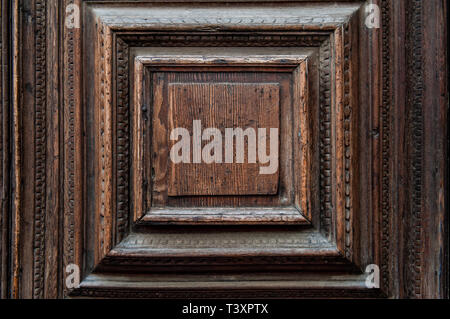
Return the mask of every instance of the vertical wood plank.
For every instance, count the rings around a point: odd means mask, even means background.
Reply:
[[[2,0],[0,4],[0,100],[0,298],[5,299],[9,296],[10,276],[10,266],[9,262],[10,250],[10,176],[10,158],[9,153],[10,145],[9,141],[10,135],[10,90],[9,92],[10,84],[10,29],[9,19],[11,15],[10,1]]]
[[[69,6],[79,9],[81,14],[82,0],[64,0],[59,9],[61,15],[59,22],[61,35],[60,40],[63,45],[60,52],[61,56],[61,84],[62,94],[61,98],[62,106],[60,110],[61,130],[60,129],[61,139],[62,174],[63,178],[60,183],[64,192],[60,197],[63,202],[61,206],[63,214],[61,218],[61,232],[59,236],[62,240],[60,250],[59,265],[60,269],[58,290],[59,296],[64,296],[69,292],[65,284],[66,272],[66,267],[71,264],[77,265],[82,272],[83,268],[83,210],[85,205],[84,198],[84,175],[82,174],[85,152],[83,144],[85,133],[82,112],[82,86],[81,79],[82,51],[81,32],[82,16],[79,27],[75,24],[72,28],[67,22],[71,14],[76,14]]]

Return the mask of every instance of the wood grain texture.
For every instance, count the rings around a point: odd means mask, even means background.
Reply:
[[[448,205],[447,133],[448,95],[445,22],[447,17],[447,5],[441,0],[420,1],[374,0],[381,8],[381,29],[367,29],[364,5],[356,1],[260,1],[197,1],[135,1],[131,7],[129,1],[35,0],[1,1],[0,128],[0,214],[1,298],[101,297],[182,298],[213,297],[273,297],[277,298],[334,297],[442,298],[448,296],[448,221],[444,215]],[[167,135],[153,136],[153,130],[170,127],[166,121],[154,121],[152,102],[154,90],[168,90],[170,83],[254,83],[260,87],[275,82],[280,89],[280,168],[277,194],[259,196],[170,196],[166,163],[152,161],[152,143],[167,143]],[[80,289],[69,291],[65,286],[65,265],[72,263],[80,265],[84,280]],[[372,262],[381,266],[381,290],[366,290],[364,267]],[[69,4],[80,5],[82,22],[79,29],[65,26],[65,7]],[[247,219],[246,225],[216,225],[233,214]],[[282,225],[262,226],[278,208]],[[280,53],[285,49],[293,52],[305,62],[295,64]],[[187,224],[179,225],[172,210],[182,206]],[[154,61],[135,60],[156,48],[168,54],[153,54]],[[160,165],[159,184],[151,185],[153,165]],[[202,215],[210,226],[192,225],[192,215]],[[228,53],[237,63],[222,63],[216,52]],[[192,66],[192,53],[203,52],[196,63],[203,65]],[[246,277],[236,277],[236,271],[247,270]],[[160,99],[161,107],[169,104]]]
[[[26,47],[27,41],[23,42],[22,33],[21,9],[18,2],[14,2],[12,8],[12,51],[13,68],[11,89],[12,99],[12,127],[11,148],[12,158],[11,163],[12,175],[11,190],[12,188],[11,217],[12,221],[11,226],[11,285],[10,297],[16,299],[24,295],[29,297],[32,293],[31,286],[24,289],[25,294],[21,293],[20,263],[27,259],[21,259],[21,255],[20,246],[25,236],[21,233],[22,219],[23,200],[22,196],[23,192],[21,183],[26,184],[22,179],[23,166],[22,168],[22,130],[25,130],[21,122],[21,97],[20,90],[23,79],[30,75],[25,73],[21,68],[19,63],[22,59],[20,53],[22,46]],[[29,260],[30,264],[33,261]]]
[[[148,82],[144,87],[149,87],[153,85],[160,88],[158,90],[164,91],[165,83],[169,83],[174,80],[178,83],[184,77],[190,81],[192,81],[192,79],[189,80],[189,74],[185,71],[172,75],[171,76],[169,72],[173,66],[169,64],[181,64],[186,63],[183,61],[184,57],[180,57],[174,58],[173,57],[171,61],[166,59],[164,62],[169,65],[161,65],[160,57],[158,56],[146,62],[150,64],[156,62],[160,65],[158,66],[162,72],[156,73],[158,72],[152,73],[156,69],[150,68],[148,73],[143,76]],[[164,202],[168,200],[173,200],[167,194],[167,186],[163,183],[166,178],[167,160],[158,161],[158,164],[152,163],[153,169],[149,168],[147,169],[147,173],[144,173],[144,188],[148,193],[148,180],[151,180],[150,176],[154,176],[159,181],[152,188],[152,194],[151,198],[152,202],[161,200]],[[157,98],[156,101],[152,101],[153,97],[154,96],[146,97],[144,93],[144,99],[147,98],[147,102],[141,101],[142,104],[139,107],[138,115],[143,109],[142,116],[145,122],[146,117],[148,120],[149,116],[158,119],[155,126],[163,128],[169,126],[160,119],[164,119],[166,110],[162,107],[163,103],[163,98]],[[144,138],[148,138],[153,139],[152,145],[164,145],[165,141],[167,141],[167,136],[163,136],[166,134],[150,134],[143,131]],[[127,37],[129,38],[124,37],[123,39],[131,39],[130,44],[137,45],[147,45],[151,46],[151,42],[147,44],[150,38],[147,36],[140,36],[136,37]],[[200,197],[201,198],[191,198],[187,200],[189,201],[184,200],[184,205],[178,204],[174,206],[186,206],[186,203],[189,203],[189,206],[196,207],[205,205],[204,199]],[[175,39],[171,40],[170,44],[174,45],[178,40],[181,45],[186,45],[188,37],[184,35],[182,35]],[[210,71],[223,72],[232,69],[228,66],[223,66],[221,67],[217,67],[210,69]],[[338,225],[344,225],[344,230],[341,234],[341,236],[345,236],[349,233],[348,229],[349,223],[341,223]],[[208,63],[223,63],[221,59],[216,61],[210,59],[209,61],[202,58],[198,59],[203,61],[201,62]],[[340,55],[344,61],[344,50],[336,51],[335,47],[333,46],[335,56]],[[332,75],[333,81],[342,81],[350,78],[349,76],[345,77],[338,78]],[[200,38],[193,37],[189,37],[190,41],[194,43],[200,39],[207,38],[205,35]],[[161,147],[161,154],[165,154],[166,158],[168,152],[167,147]],[[207,71],[210,66],[207,67],[199,68],[195,71]],[[163,45],[156,41],[158,41],[156,36],[153,36],[152,38],[155,44]],[[200,74],[198,78],[199,82],[201,83],[202,78],[207,76]],[[155,113],[155,109],[149,109],[149,105],[156,105],[156,115]],[[223,75],[218,77],[222,82],[226,82]],[[115,31],[115,26],[110,24],[107,22],[108,27],[110,27]],[[304,42],[308,45],[318,45],[313,42]],[[100,13],[99,11],[93,10],[92,14],[96,15]],[[147,146],[142,149],[146,151],[143,154],[151,148]],[[287,46],[294,46],[294,43],[288,43]],[[149,203],[148,199],[143,201],[143,203]],[[158,170],[154,169],[156,164],[159,168]],[[147,26],[151,29],[152,28],[151,23]],[[141,38],[146,42],[139,42]],[[286,145],[285,143],[281,143],[282,147]],[[145,161],[145,166],[150,161]],[[346,59],[350,58],[347,53]],[[253,70],[248,70],[253,72],[257,70],[255,69]],[[142,95],[138,92],[136,92],[137,95]],[[335,104],[331,105],[334,109]],[[157,96],[163,97],[164,95],[159,95]],[[142,205],[139,202],[135,204]],[[341,174],[343,171],[337,173]],[[164,73],[166,71],[168,75]],[[138,81],[142,81],[139,78]],[[339,136],[345,136],[343,134]],[[345,242],[345,238],[344,240],[341,242]],[[338,28],[340,26],[335,26]],[[280,40],[282,38],[277,38]],[[286,113],[287,115],[290,113]],[[332,130],[336,128],[332,128]]]
[[[81,71],[76,66],[80,64],[82,59],[81,43],[81,29],[69,28],[64,22],[63,35],[61,41],[64,50],[61,59],[61,69],[63,80],[62,92],[64,109],[61,124],[63,128],[62,138],[64,142],[63,153],[63,178],[62,183],[64,190],[62,194],[63,205],[62,210],[63,214],[62,219],[63,226],[61,230],[62,250],[58,258],[60,262],[59,266],[61,270],[59,275],[60,281],[66,277],[65,268],[71,264],[82,265],[82,249],[83,219],[82,212],[85,206],[83,200],[84,177],[79,173],[82,169],[85,155],[84,137],[84,126],[82,112],[82,106],[83,97],[81,92],[82,84]],[[65,9],[69,6],[78,6],[82,5],[82,0],[65,0],[63,4]],[[67,287],[58,287],[58,296],[67,295]]]
[[[0,23],[1,27],[0,38],[0,259],[0,298],[5,299],[9,296],[10,276],[10,265],[8,260],[10,253],[10,216],[9,212],[10,200],[10,178],[9,174],[10,160],[9,154],[10,146],[10,93],[9,89],[10,77],[10,33],[11,27],[8,20],[11,15],[10,7],[7,1],[2,1],[0,5]]]
[[[196,299],[207,298],[229,299],[238,295],[244,298],[292,299],[305,298],[375,298],[380,297],[377,291],[367,290],[360,284],[362,278],[358,276],[344,277],[333,275],[318,277],[310,274],[302,275],[286,275],[282,277],[271,275],[262,274],[251,276],[251,281],[245,281],[249,277],[236,276],[232,278],[227,276],[205,277],[200,275],[188,277],[171,277],[172,282],[164,281],[170,278],[161,277],[157,278],[143,275],[136,275],[132,277],[96,275],[90,276],[85,282],[80,290],[76,293],[75,297],[99,297],[107,295],[113,298],[169,298],[184,299],[189,298]],[[141,286],[139,290],[131,289],[137,285]],[[99,283],[109,283],[100,287]],[[310,280],[316,283],[312,287]],[[192,285],[193,281],[197,284]]]
[[[152,145],[159,156],[153,158],[153,166],[147,170],[150,177],[150,171],[154,176],[152,194],[152,207],[230,207],[279,207],[293,205],[293,196],[291,154],[292,127],[288,125],[281,127],[280,134],[280,166],[278,186],[280,191],[273,195],[257,196],[250,194],[242,194],[238,196],[169,196],[168,189],[168,175],[169,153],[168,143],[169,134],[168,127],[169,127],[167,110],[164,106],[166,97],[156,93],[153,97],[154,102],[147,104],[156,106],[152,112],[154,121],[153,138]],[[154,87],[159,93],[167,90],[166,83],[181,83],[194,81],[200,83],[207,81],[222,83],[232,81],[236,83],[248,81],[256,81],[262,84],[269,82],[279,82],[283,92],[280,98],[281,116],[290,119],[292,112],[289,108],[289,75],[271,73],[261,77],[258,73],[246,72],[233,72],[231,68],[229,72],[199,73],[157,73],[153,75],[154,82],[159,85]]]
[[[153,185],[149,188],[145,182],[142,187],[134,185],[137,190],[153,188],[152,195],[148,194],[145,202],[140,198],[135,198],[138,208],[143,203],[160,208],[168,205],[170,209],[165,211],[164,216],[160,214],[151,215],[152,211],[147,207],[148,213],[141,222],[147,223],[151,221],[156,223],[169,222],[193,224],[212,223],[231,224],[235,218],[235,224],[244,224],[247,217],[249,224],[259,223],[266,224],[283,224],[286,219],[277,217],[276,205],[296,207],[301,213],[293,211],[289,223],[303,224],[307,221],[301,215],[311,216],[314,195],[309,192],[307,187],[302,188],[294,184],[288,172],[293,169],[296,162],[314,175],[315,161],[313,157],[304,156],[300,158],[299,151],[292,148],[297,138],[292,132],[312,132],[312,123],[304,122],[301,129],[298,117],[305,117],[311,110],[317,110],[313,99],[308,107],[299,108],[306,99],[306,95],[301,99],[298,92],[290,99],[289,74],[282,75],[281,116],[286,122],[281,127],[281,163],[280,170],[282,174],[280,193],[275,196],[240,196],[184,196],[172,197],[168,195],[167,176],[167,164],[171,161],[168,157],[169,149],[167,142],[169,134],[167,119],[171,119],[162,103],[168,99],[164,83],[195,83],[199,85],[208,81],[215,83],[249,82],[257,81],[264,85],[265,79],[270,82],[279,81],[275,72],[292,73],[292,85],[301,88],[308,83],[296,71],[304,58],[302,54],[312,54],[310,72],[315,64],[316,56],[314,51],[283,48],[277,48],[272,51],[278,55],[261,55],[264,51],[254,48],[246,48],[244,52],[252,55],[242,58],[242,49],[236,48],[224,50],[220,48],[204,50],[197,48],[162,50],[153,47],[151,50],[137,50],[135,69],[136,83],[145,88],[154,87],[157,93],[152,94],[148,102],[144,102],[141,97],[147,95],[140,92],[140,88],[136,88],[135,113],[138,117],[135,121],[139,123],[147,121],[149,115],[153,116],[153,130],[158,129],[157,133],[146,133],[145,125],[140,128],[144,133],[133,131],[139,148],[135,152],[134,160],[137,168],[152,161],[153,164],[137,174],[144,177],[138,181],[153,179]],[[216,209],[207,210],[206,207],[256,207],[261,206],[274,208],[273,212],[262,211],[252,217],[247,214],[238,218],[238,214],[228,214],[224,216]],[[152,147],[156,150],[152,153],[158,155],[149,161],[145,155],[151,147],[143,147],[141,136],[153,136]],[[152,71],[163,70],[175,74],[155,73],[161,75],[147,75],[148,83],[144,85],[142,81],[142,67],[139,63],[143,63]],[[310,204],[302,210],[294,201],[294,193],[299,198],[311,195],[311,200],[303,199]],[[316,153],[313,138],[305,133],[303,137],[312,153]],[[199,206],[206,208],[199,211],[205,216],[194,216],[183,212]],[[310,90],[302,89],[313,97],[316,89],[313,83]],[[311,83],[318,79],[311,71]],[[142,153],[144,160],[135,157]],[[310,119],[317,119],[312,112]],[[208,70],[209,75],[199,73]],[[177,222],[177,208],[180,217]],[[303,77],[308,72],[305,67]],[[192,127],[192,119],[187,124]],[[204,57],[208,53],[212,57]],[[314,180],[310,184],[314,188]],[[290,118],[296,118],[292,123]],[[173,214],[169,219],[168,213]],[[249,72],[260,72],[255,74]]]
[[[443,271],[442,262],[445,258],[445,243],[440,235],[444,233],[445,222],[444,217],[445,206],[444,183],[445,169],[444,160],[448,155],[445,144],[445,124],[441,121],[448,116],[445,109],[448,102],[448,94],[445,76],[447,67],[444,54],[436,53],[445,51],[446,33],[441,27],[444,23],[445,3],[441,1],[433,1],[430,6],[421,1],[412,1],[406,5],[406,22],[409,30],[406,40],[406,44],[409,50],[406,56],[407,73],[406,102],[408,106],[406,134],[408,142],[407,157],[409,187],[406,195],[409,200],[409,207],[405,213],[408,225],[405,234],[405,256],[406,296],[412,298],[429,298],[442,296],[447,292],[439,278],[444,279],[449,274]],[[434,245],[434,252],[430,249]]]
[[[193,208],[189,209],[185,208],[152,208],[150,212],[145,215],[140,222],[140,224],[151,224],[153,225],[162,224],[177,225],[175,224],[186,225],[244,225],[310,225],[307,219],[294,207],[289,207],[285,208],[281,207],[266,207],[262,208]]]
[[[169,133],[179,128],[190,131],[188,163],[175,163],[169,159],[168,176],[168,196],[209,195],[217,196],[234,195],[275,195],[278,191],[279,167],[279,141],[280,115],[279,111],[280,93],[278,84],[261,84],[233,82],[227,83],[178,83],[170,84],[168,90],[168,101]],[[264,154],[276,153],[276,169],[274,173],[264,175],[260,173],[262,167],[266,167],[268,163],[261,163],[260,152],[258,140],[260,136],[259,129],[264,129],[266,135]],[[242,137],[231,135],[231,147],[227,147],[227,129],[232,130],[233,135],[236,129],[242,130]],[[203,135],[208,128],[219,130],[220,134],[209,138],[205,141]],[[270,129],[276,129],[276,148],[271,150]],[[220,147],[215,147],[210,152],[203,149],[211,142],[220,143]],[[168,142],[170,150],[181,140],[177,140]],[[205,163],[205,155],[212,157],[213,163]],[[254,133],[246,136],[248,129]]]
[[[112,76],[112,53],[110,49],[112,46],[112,37],[111,30],[103,25],[101,25],[97,39],[96,54],[100,59],[95,72],[96,77],[95,110],[95,127],[96,137],[95,146],[97,163],[95,167],[96,175],[96,224],[98,228],[97,232],[98,236],[97,240],[96,259],[98,263],[107,253],[111,249],[112,241],[112,228],[113,221],[112,217],[114,206],[112,197],[113,193],[113,120],[112,101],[113,97],[111,80]]]

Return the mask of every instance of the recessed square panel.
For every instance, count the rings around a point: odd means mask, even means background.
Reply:
[[[370,261],[365,249],[370,243],[360,240],[360,233],[373,230],[367,222],[378,224],[378,219],[364,216],[366,206],[360,207],[359,192],[367,176],[358,177],[360,172],[367,173],[358,165],[360,151],[359,124],[364,122],[358,107],[367,95],[359,95],[360,83],[374,78],[364,72],[359,76],[358,71],[368,60],[358,60],[365,55],[375,56],[365,48],[357,50],[366,29],[361,30],[362,3],[291,3],[273,4],[245,3],[171,4],[121,1],[113,5],[107,1],[78,1],[83,4],[82,31],[74,30],[73,36],[81,37],[75,46],[66,46],[64,53],[81,52],[75,60],[67,59],[67,98],[72,97],[71,79],[78,79],[83,86],[74,102],[80,103],[80,110],[69,107],[63,114],[82,120],[79,150],[87,156],[79,164],[83,171],[72,180],[70,170],[65,174],[69,179],[67,185],[80,180],[73,188],[82,190],[88,201],[78,207],[83,228],[75,228],[73,234],[82,237],[69,254],[77,253],[78,247],[85,247],[93,254],[80,256],[89,263],[82,269],[95,269],[94,275],[134,270],[152,274],[145,289],[172,290],[173,282],[189,282],[203,291],[214,289],[209,278],[198,281],[196,276],[178,280],[174,275],[207,272],[215,275],[230,272],[231,279],[239,271],[264,271],[260,278],[251,278],[243,283],[253,292],[255,285],[277,285],[289,293],[293,287],[288,277],[266,278],[276,273],[317,272],[303,284],[321,293],[330,286],[325,273],[342,273],[351,269],[351,276],[335,285],[340,295],[344,289],[364,287],[364,278],[352,279],[361,256]],[[247,155],[244,163],[236,163],[235,171],[216,171],[217,163],[204,163],[203,150],[209,141],[202,139],[201,163],[194,163],[194,121],[201,121],[201,132],[210,127],[217,127],[223,137],[228,124],[228,106],[238,119],[230,127],[244,129],[262,127],[279,129],[279,171],[259,177],[260,162],[249,163]],[[191,152],[187,162],[173,163],[170,157],[171,149],[180,139],[171,139],[171,132],[178,127],[186,129]],[[273,97],[258,97],[247,89],[251,86],[258,92],[269,90]],[[124,279],[122,284],[136,291],[143,289]],[[222,288],[236,283],[220,278]],[[67,133],[69,142],[71,122],[68,117]],[[267,123],[254,122],[262,115]],[[63,37],[69,44],[75,38]]]
[[[317,150],[316,135],[308,128],[316,121],[318,110],[314,96],[316,74],[307,79],[308,68],[316,65],[318,51],[314,50],[294,50],[277,48],[274,55],[263,55],[261,49],[252,49],[252,54],[244,58],[240,48],[215,49],[185,48],[181,56],[177,48],[161,50],[151,48],[133,50],[135,65],[134,72],[134,194],[141,215],[140,223],[165,224],[309,224],[310,210],[316,206],[316,198],[309,195],[315,187],[314,176],[318,176],[314,159]],[[302,172],[308,172],[309,180]]]
[[[151,153],[151,160],[145,163],[150,165],[146,175],[151,182],[151,207],[157,208],[286,207],[294,205],[294,196],[292,124],[293,113],[290,87],[292,80],[292,72],[278,72],[248,71],[248,67],[233,68],[229,66],[223,71],[217,71],[213,68],[160,67],[165,71],[160,71],[152,67],[147,68],[147,82],[143,84],[151,111],[151,118],[147,125],[149,131],[147,148]],[[262,155],[252,140],[264,137],[265,132]],[[212,139],[223,145],[212,150],[211,143]],[[267,160],[271,154],[276,156],[271,160]],[[287,121],[282,126],[281,117]],[[212,131],[216,133],[214,137],[209,136]],[[269,171],[270,166],[274,167],[274,171]],[[276,134],[271,138],[271,131]]]
[[[168,173],[168,196],[205,195],[274,195],[278,192],[279,170],[279,85],[258,83],[171,83],[169,87],[169,131],[174,136],[170,136],[169,147],[171,151]]]

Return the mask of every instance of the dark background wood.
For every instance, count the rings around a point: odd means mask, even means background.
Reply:
[[[371,55],[366,46],[361,46],[360,56],[369,56],[371,64],[361,78],[372,78],[371,87],[359,82],[362,96],[374,91],[379,100],[359,107],[360,143],[371,150],[359,152],[357,168],[367,179],[360,185],[358,194],[370,194],[369,200],[361,202],[359,210],[376,212],[369,224],[376,226],[374,233],[383,237],[373,252],[374,260],[387,260],[381,271],[383,288],[378,296],[398,298],[448,298],[448,139],[447,122],[448,118],[447,2],[440,0],[379,0],[382,16],[381,30],[366,33],[369,47],[380,53],[380,58]],[[2,298],[52,298],[69,296],[64,286],[65,265],[71,262],[91,265],[95,258],[90,250],[82,254],[81,237],[82,214],[66,214],[83,207],[74,204],[84,201],[64,189],[81,189],[86,181],[74,181],[71,175],[80,169],[82,156],[90,151],[89,145],[84,149],[77,148],[84,136],[76,125],[85,119],[75,106],[81,98],[73,93],[80,84],[73,70],[74,65],[81,64],[76,31],[70,32],[65,28],[62,14],[65,6],[74,0],[1,0],[0,129],[0,241],[1,271],[0,292]],[[262,281],[254,269],[243,278],[255,278],[254,284],[242,289],[208,283],[210,279],[190,274],[174,278],[180,285],[174,290],[164,285],[165,276],[142,274],[137,265],[122,287],[115,281],[110,284],[116,288],[86,290],[85,296],[178,297],[342,297],[368,296],[358,285],[345,290],[336,289],[336,276],[328,275],[317,279],[315,274],[307,272],[293,273],[294,265],[284,274],[269,274]],[[291,280],[305,282],[316,279],[324,285],[322,290],[300,285],[291,287],[278,283]],[[102,274],[95,274],[87,278],[87,285],[114,280]],[[146,282],[148,289],[139,292],[131,288],[134,281]],[[378,238],[362,237],[359,246],[370,247]],[[245,279],[232,274],[223,276],[231,283]],[[197,290],[186,284],[196,281],[205,283]],[[217,261],[205,255],[203,265],[212,265]],[[302,260],[313,271],[317,261]],[[119,257],[115,262],[120,263],[121,250],[113,252]],[[369,262],[369,257],[363,255],[361,263]],[[102,267],[115,269],[110,262]]]

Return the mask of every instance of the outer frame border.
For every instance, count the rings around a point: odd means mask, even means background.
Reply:
[[[430,0],[425,8],[421,0],[415,0],[410,3],[390,0],[377,0],[382,12],[382,32],[373,32],[373,41],[382,53],[380,66],[383,86],[380,113],[374,112],[376,121],[378,113],[382,129],[379,147],[381,156],[380,175],[382,179],[380,195],[373,196],[382,208],[380,224],[387,231],[381,239],[380,259],[387,260],[393,250],[398,253],[398,259],[390,259],[382,266],[384,292],[390,297],[445,297],[448,293],[447,256],[448,249],[444,239],[448,233],[446,211],[448,204],[448,195],[437,198],[431,194],[448,194],[448,165],[441,160],[447,158],[448,147],[435,148],[446,143],[445,127],[440,123],[446,123],[448,112],[447,80],[445,76],[447,69],[445,44],[447,32],[444,28],[447,14],[447,7],[444,1]],[[25,61],[33,61],[33,55],[23,50],[23,35],[29,33],[35,38],[34,50],[47,61],[58,61],[58,55],[46,48],[46,39],[38,36],[46,33],[33,32],[34,28],[42,31],[47,27],[57,27],[56,22],[63,20],[63,14],[57,20],[49,20],[50,14],[61,12],[66,5],[74,3],[80,4],[81,0],[48,1],[42,0],[2,0],[1,22],[2,66],[1,94],[2,98],[1,127],[0,136],[3,143],[0,149],[4,171],[12,171],[2,176],[1,187],[2,211],[1,288],[2,297],[11,298],[54,298],[64,295],[64,289],[58,288],[64,281],[64,270],[62,265],[55,267],[54,261],[61,246],[70,253],[64,255],[64,264],[80,261],[82,257],[75,253],[74,242],[68,239],[81,235],[74,231],[81,222],[75,217],[73,192],[65,192],[63,204],[55,209],[61,213],[55,214],[49,208],[48,202],[53,203],[53,199],[48,196],[46,208],[38,207],[28,212],[23,209],[27,195],[22,192],[22,181],[33,179],[34,173],[24,170],[22,159],[23,153],[30,145],[52,143],[45,134],[44,140],[35,140],[24,144],[25,137],[21,130],[31,120],[23,116],[28,112],[37,112],[47,101],[35,98],[36,103],[30,103],[30,96],[21,94],[24,83],[23,72],[29,70],[20,68]],[[414,141],[416,149],[412,154],[414,166],[406,165],[404,172],[398,168],[399,143],[394,137],[394,132],[400,131],[398,119],[403,120],[402,98],[396,97],[393,91],[402,91],[401,83],[406,79],[411,84],[423,83],[427,85],[413,85],[406,95],[410,98],[416,96],[414,107],[417,112],[412,113],[416,135],[412,139],[412,132],[400,133],[400,142]],[[77,84],[76,78],[66,77],[68,72],[64,71],[67,82],[63,86],[66,116],[55,126],[60,127],[65,142],[63,147],[65,176],[70,176],[83,152],[75,149],[73,130],[64,128],[72,128],[76,117],[74,97],[70,93]],[[57,219],[62,220],[60,245],[49,245],[52,241],[37,241],[37,247],[30,253],[28,232],[37,236],[45,233],[46,225]],[[68,45],[69,50],[61,53],[61,61],[68,71],[79,58],[77,31],[65,28],[61,40]],[[414,196],[409,189],[400,190],[405,202],[412,200],[414,209],[404,205],[390,195],[398,189],[399,176],[414,171],[411,189],[417,186]],[[431,256],[432,260],[424,257],[424,246],[429,255],[430,246],[443,253]],[[404,77],[399,72],[394,61],[406,66],[410,73]],[[27,229],[23,221],[30,217],[31,212],[36,230]],[[427,70],[438,69],[440,82],[428,77]],[[42,156],[46,168],[55,167],[48,153]],[[402,251],[401,247],[407,247],[408,239],[418,237],[422,241]],[[425,131],[436,115],[442,121],[430,131]],[[46,71],[37,69],[34,78],[48,80]],[[77,186],[61,176],[61,184],[70,190]],[[428,178],[430,163],[437,163],[434,179]],[[425,46],[424,36],[435,30],[437,37],[427,40],[430,45]],[[430,94],[434,89],[443,93],[437,100],[432,99]],[[50,181],[40,180],[39,185],[44,189],[52,187]],[[35,19],[27,21],[23,16],[25,7]],[[405,50],[411,53],[405,62],[401,58]],[[56,273],[56,280],[48,281],[48,273]],[[442,269],[441,277],[434,277],[436,268]],[[29,289],[28,278],[33,278],[33,290]],[[44,226],[39,221],[43,212],[45,217]],[[414,223],[399,224],[401,218]],[[423,97],[431,99],[426,107]],[[407,11],[410,22],[404,23]],[[409,268],[412,272],[405,276],[404,271]],[[189,292],[180,292],[180,295],[187,296]],[[48,35],[49,39],[56,39],[54,35]],[[422,29],[424,33],[413,32]],[[400,156],[401,162],[407,157]],[[326,292],[322,297],[330,296]],[[394,40],[394,35],[401,35]]]

